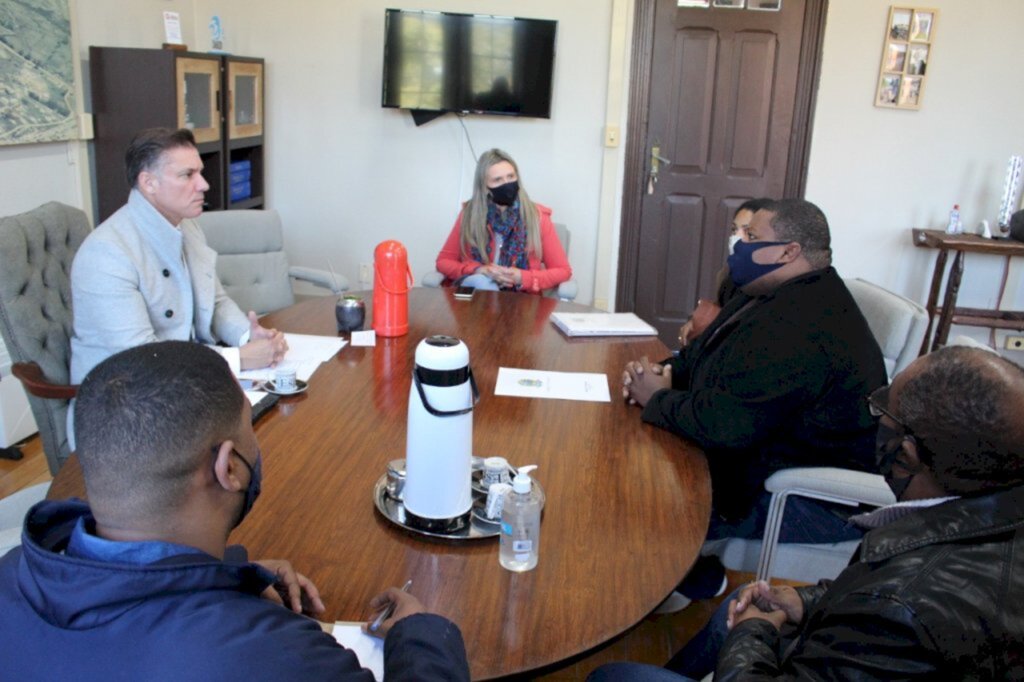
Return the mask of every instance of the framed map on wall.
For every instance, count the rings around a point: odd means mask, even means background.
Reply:
[[[3,0],[0,4],[0,145],[26,144],[74,139],[78,138],[72,48],[68,0]]]

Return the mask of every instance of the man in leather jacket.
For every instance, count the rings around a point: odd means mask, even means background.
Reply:
[[[835,580],[801,588],[771,587],[762,582],[746,586],[720,610],[729,633],[722,639],[704,636],[709,651],[693,652],[694,658],[717,654],[716,681],[768,679],[967,679],[990,680],[1024,679],[1024,422],[1019,417],[1024,398],[1024,369],[985,350],[953,346],[916,360],[886,388],[879,389],[869,398],[873,413],[880,418],[876,455],[880,469],[899,502],[853,519],[869,529],[849,567]],[[590,679],[679,680],[681,676],[664,669],[615,663],[598,670]],[[670,666],[699,677],[704,671],[676,657]]]

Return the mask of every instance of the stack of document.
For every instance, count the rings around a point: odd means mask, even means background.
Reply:
[[[595,313],[555,312],[549,318],[562,332],[571,337],[580,336],[633,336],[658,335],[656,330],[633,313]]]
[[[242,370],[237,378],[255,381],[262,381],[273,380],[276,370],[286,368],[295,370],[297,380],[308,382],[310,377],[320,364],[328,360],[340,351],[348,343],[342,338],[286,333],[285,337],[289,347],[284,359],[274,368],[267,368],[252,370]]]

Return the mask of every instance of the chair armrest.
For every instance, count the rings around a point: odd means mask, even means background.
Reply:
[[[439,288],[444,280],[444,276],[442,273],[434,271],[424,275],[421,279],[421,285],[430,288]]]
[[[894,495],[882,476],[859,471],[830,467],[804,467],[785,469],[776,472],[765,481],[765,488],[771,495],[757,571],[757,579],[766,580],[770,577],[779,540],[786,501],[790,495],[794,495],[854,506],[862,503],[880,507],[895,503]]]
[[[318,269],[299,266],[290,266],[288,272],[289,276],[295,279],[305,281],[329,290],[336,294],[349,290],[349,283],[346,277],[342,275],[337,275]]]
[[[78,385],[70,385],[53,384],[47,380],[38,364],[34,362],[27,363],[13,363],[12,368],[12,374],[20,380],[27,392],[36,397],[47,399],[57,399],[70,400],[76,396]]]
[[[558,299],[565,301],[573,301],[576,297],[578,293],[578,283],[573,279],[563,282],[558,286],[557,295]]]
[[[779,470],[767,479],[765,485],[766,490],[773,494],[782,493],[813,497],[826,497],[840,502],[869,504],[876,506],[885,506],[896,502],[893,494],[881,475],[833,467],[805,467]]]

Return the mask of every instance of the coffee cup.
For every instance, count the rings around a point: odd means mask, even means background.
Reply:
[[[297,390],[296,371],[294,368],[276,368],[275,373],[274,386],[276,391],[284,393],[293,392]]]
[[[484,466],[481,481],[482,487],[486,489],[490,486],[497,483],[510,483],[509,465],[506,459],[502,457],[489,457],[484,459]]]

